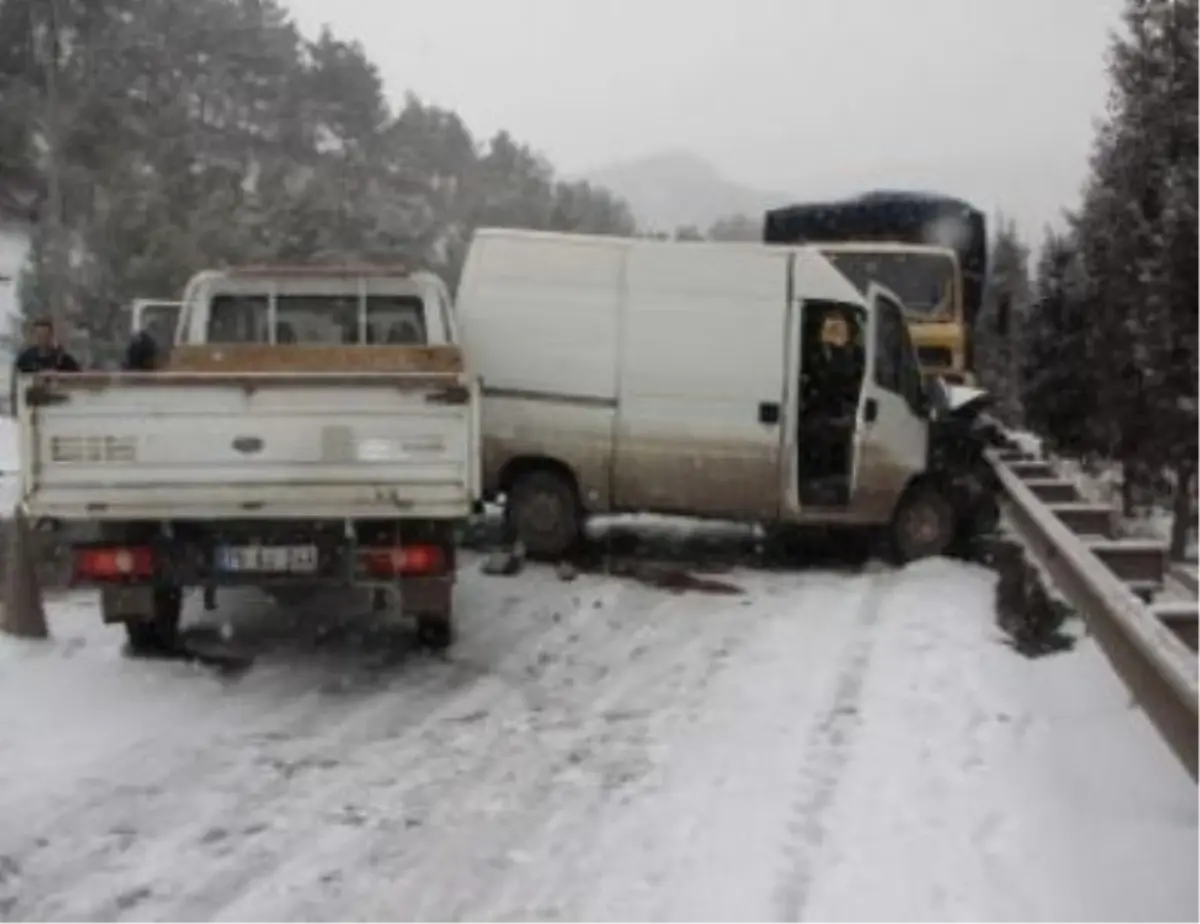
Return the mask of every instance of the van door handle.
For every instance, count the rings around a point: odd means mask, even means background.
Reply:
[[[763,424],[772,425],[779,423],[780,413],[780,406],[778,402],[760,402],[758,406],[758,421]]]
[[[867,423],[874,423],[878,416],[878,406],[876,398],[867,398],[864,404],[864,421]]]

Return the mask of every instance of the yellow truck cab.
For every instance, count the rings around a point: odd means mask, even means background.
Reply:
[[[863,293],[874,280],[894,292],[903,300],[906,318],[922,370],[928,376],[937,376],[953,384],[974,385],[974,378],[966,366],[967,334],[964,320],[962,272],[955,250],[945,247],[884,242],[848,242],[819,244],[818,249]]]
[[[924,374],[957,385],[974,385],[973,329],[981,307],[987,259],[985,215],[963,200],[943,195],[904,191],[874,191],[840,201],[799,203],[766,212],[763,235],[764,243],[817,246],[861,291],[873,281],[895,291],[905,303],[906,315]]]

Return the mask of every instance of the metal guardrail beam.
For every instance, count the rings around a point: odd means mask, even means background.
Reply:
[[[1004,493],[1004,511],[1015,533],[1084,620],[1118,675],[1195,781],[1198,775],[1198,696],[1197,659],[1185,646],[1134,594],[1048,507],[1009,467],[997,452],[988,455]]]

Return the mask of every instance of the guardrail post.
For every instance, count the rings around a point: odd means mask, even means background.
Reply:
[[[1049,503],[1047,508],[1078,536],[1094,536],[1106,539],[1116,538],[1116,523],[1113,509],[1105,505],[1086,503]]]
[[[1172,601],[1164,603],[1154,604],[1150,611],[1192,651],[1196,652],[1198,648],[1198,636],[1200,636],[1200,612],[1195,601]]]
[[[1052,464],[1043,460],[1034,460],[1026,458],[1021,458],[1008,461],[1009,467],[1015,474],[1024,479],[1057,479],[1057,473]]]
[[[1072,503],[1081,501],[1079,490],[1073,482],[1055,477],[1049,478],[1032,478],[1022,479],[1029,490],[1036,498],[1045,504],[1056,503]]]

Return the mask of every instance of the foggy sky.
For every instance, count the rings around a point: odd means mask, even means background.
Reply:
[[[1119,26],[1120,0],[526,0],[286,0],[300,26],[311,37],[326,22],[343,38],[359,40],[381,71],[390,99],[399,105],[406,90],[459,112],[478,138],[503,128],[542,151],[560,171],[572,174],[644,154],[683,150],[706,158],[732,181],[802,197],[835,195],[878,186],[927,188],[962,195],[990,210],[1004,208],[1036,242],[1043,224],[1077,201],[1096,120],[1108,93],[1104,65],[1108,30]]]

